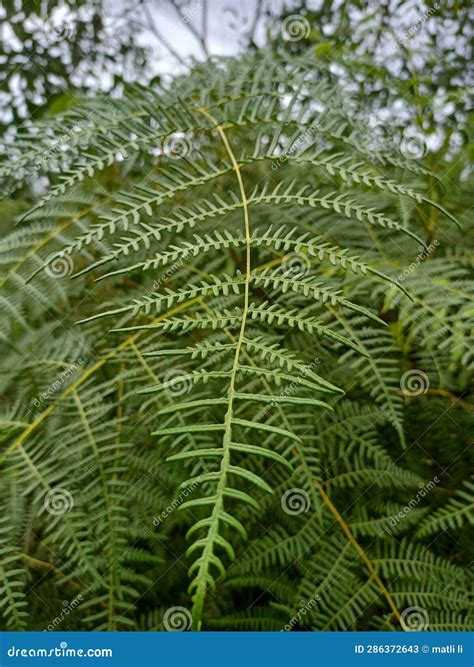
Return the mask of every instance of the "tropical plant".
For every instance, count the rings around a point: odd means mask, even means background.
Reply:
[[[467,343],[472,317],[465,211],[468,207],[464,171],[435,174],[377,135],[343,102],[347,96],[332,69],[309,54],[294,56],[265,51],[248,57],[208,61],[166,87],[152,90],[130,85],[121,99],[96,96],[14,138],[0,167],[8,193],[23,187],[18,224],[2,241],[2,393],[7,396],[2,421],[2,495],[8,512],[0,525],[3,562],[0,572],[5,625],[38,630],[61,622],[73,629],[167,629],[182,625],[196,629],[470,629],[473,623],[466,525],[472,520],[472,483],[461,489],[469,454],[465,437],[472,408],[468,395],[472,353]],[[28,180],[40,174],[43,187],[28,208]],[[76,601],[67,616],[62,617],[62,599]]]

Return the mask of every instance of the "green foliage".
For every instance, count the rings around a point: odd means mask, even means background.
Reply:
[[[360,142],[360,122],[338,106],[342,93],[331,70],[311,56],[263,54],[205,63],[167,89],[154,90],[131,86],[122,99],[93,98],[17,139],[0,168],[9,188],[26,185],[40,171],[48,176],[48,189],[31,201],[0,246],[3,274],[2,394],[10,396],[1,421],[2,496],[10,498],[1,547],[5,554],[1,577],[6,625],[41,630],[61,614],[57,599],[81,595],[80,604],[63,624],[72,629],[167,629],[168,612],[179,606],[191,610],[194,629],[410,629],[408,609],[422,607],[429,629],[472,629],[467,537],[461,532],[459,546],[439,533],[461,531],[472,518],[472,483],[460,490],[468,454],[464,436],[472,408],[468,395],[472,355],[467,344],[472,318],[469,254],[456,218],[464,221],[466,183],[448,184],[389,144],[371,145],[370,129]],[[64,152],[53,149],[68,134]]]

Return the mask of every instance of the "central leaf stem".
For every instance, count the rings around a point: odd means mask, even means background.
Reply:
[[[203,107],[198,109],[213,125],[220,136],[227,152],[237,179],[242,203],[244,222],[245,246],[244,301],[239,335],[235,350],[228,391],[228,405],[224,423],[223,448],[223,455],[221,461],[221,472],[216,492],[216,500],[213,510],[206,542],[200,561],[193,607],[193,623],[197,630],[201,630],[204,601],[210,578],[208,570],[213,556],[214,545],[219,532],[220,515],[224,512],[224,496],[227,485],[227,473],[230,462],[230,457],[232,437],[233,408],[236,380],[248,313],[251,275],[251,239],[248,206],[248,202],[239,165],[222,126]]]

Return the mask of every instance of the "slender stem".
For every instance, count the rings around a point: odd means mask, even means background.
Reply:
[[[222,126],[202,107],[197,110],[204,115],[215,127],[221,138],[232,164],[237,179],[242,202],[245,234],[246,258],[244,290],[244,302],[240,329],[233,360],[228,391],[228,408],[225,416],[223,442],[222,441],[223,455],[221,460],[220,475],[216,493],[216,498],[207,535],[207,538],[200,561],[198,573],[196,577],[197,586],[193,601],[193,621],[197,630],[201,630],[203,607],[209,580],[208,570],[213,552],[215,537],[218,535],[220,516],[224,508],[224,494],[227,487],[227,470],[230,464],[233,416],[233,406],[236,380],[248,313],[251,275],[251,238],[248,207],[248,200],[245,190],[239,165]]]
[[[349,526],[344,520],[320,484],[316,480],[315,482],[324,503],[331,512],[342,529],[351,544],[369,571],[372,577],[382,592],[393,613],[399,622],[401,618],[401,615],[391,595],[383,582],[378,575],[373,564],[355,538],[351,531]]]

